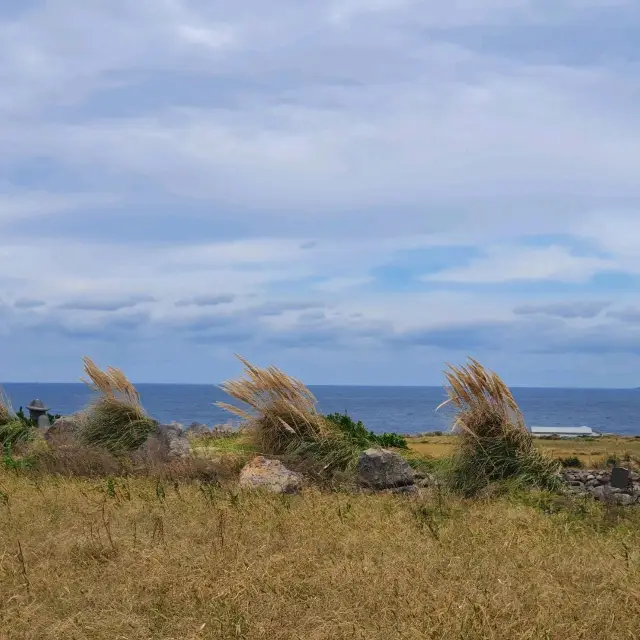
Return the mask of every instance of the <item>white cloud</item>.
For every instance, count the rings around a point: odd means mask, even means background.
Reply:
[[[551,280],[563,282],[584,282],[599,272],[618,269],[616,261],[593,257],[583,257],[572,255],[566,248],[558,246],[542,247],[521,247],[496,247],[488,249],[486,256],[473,261],[465,267],[448,269],[423,276],[424,281],[432,281],[470,283],[494,283],[524,280],[522,281]]]
[[[585,291],[592,276],[610,271],[640,274],[640,192],[635,169],[640,159],[640,126],[635,97],[639,87],[636,55],[619,53],[617,39],[585,58],[590,35],[603,24],[639,24],[638,3],[608,0],[503,0],[442,2],[409,0],[243,3],[172,0],[76,4],[52,0],[28,4],[0,24],[0,135],[0,172],[7,177],[0,187],[0,280],[5,300],[31,299],[47,303],[8,312],[21,320],[53,317],[66,328],[95,328],[107,320],[99,303],[147,295],[156,299],[143,307],[151,325],[199,320],[208,309],[176,306],[175,301],[235,295],[227,313],[239,313],[253,305],[290,305],[287,314],[268,316],[273,329],[359,317],[363,325],[401,330],[451,323],[472,311],[474,322],[508,322],[516,304],[557,304],[540,288],[531,300],[526,284],[553,281],[570,303],[579,284],[587,306],[601,297]],[[147,319],[136,310],[112,312],[122,326]],[[324,316],[303,311],[307,299],[331,306]],[[88,300],[95,310],[51,308],[75,300]],[[465,264],[462,245],[486,254]],[[616,304],[630,304],[631,286],[616,293]],[[380,267],[398,275],[381,284],[374,274]],[[549,236],[544,246],[531,246],[526,235]],[[409,267],[393,272],[395,261],[407,253]],[[522,293],[500,289],[513,280],[522,283]],[[118,227],[103,238],[111,212]],[[590,246],[579,253],[564,247],[583,242]],[[518,46],[528,39],[531,49],[526,56]],[[336,332],[331,324],[320,342]]]

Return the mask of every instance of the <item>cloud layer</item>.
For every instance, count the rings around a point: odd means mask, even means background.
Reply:
[[[85,352],[146,381],[218,381],[237,372],[233,351],[260,362],[274,362],[312,383],[438,384],[443,362],[478,356],[517,384],[638,386],[630,376],[640,366],[640,188],[636,173],[640,151],[640,117],[637,110],[640,10],[631,0],[438,2],[417,0],[249,1],[241,3],[168,0],[79,5],[65,0],[10,2],[0,9],[0,219],[0,380],[76,380]]]

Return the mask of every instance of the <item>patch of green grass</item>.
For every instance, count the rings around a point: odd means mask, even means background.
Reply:
[[[16,418],[4,424],[0,425],[0,447],[10,446],[12,447],[18,444],[29,442],[33,437],[35,433],[35,428],[30,424],[26,423],[19,419]]]
[[[405,438],[395,433],[389,433],[377,434],[367,429],[363,422],[353,420],[346,411],[342,414],[338,413],[327,414],[325,418],[337,426],[343,434],[364,449],[374,445],[386,448],[396,448],[407,449],[408,446]]]
[[[95,401],[89,410],[86,423],[81,430],[80,435],[86,444],[104,449],[112,453],[122,453],[136,450],[145,442],[149,434],[154,431],[156,423],[136,406],[116,398],[105,396]]]

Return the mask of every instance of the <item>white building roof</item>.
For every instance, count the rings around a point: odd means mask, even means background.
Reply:
[[[583,435],[590,436],[598,435],[592,428],[587,426],[571,427],[544,427],[532,426],[531,431],[533,435],[559,435],[574,436]]]

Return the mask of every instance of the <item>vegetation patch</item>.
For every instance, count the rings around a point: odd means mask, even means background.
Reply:
[[[553,489],[560,487],[559,464],[535,447],[531,433],[527,429],[522,415],[509,389],[497,374],[487,371],[476,361],[470,358],[469,365],[458,368],[451,366],[445,375],[449,384],[447,391],[450,398],[443,404],[452,403],[456,410],[454,430],[458,435],[457,448],[451,469],[450,480],[452,488],[467,496],[475,495],[493,482],[511,479],[525,486]]]
[[[385,448],[397,448],[406,449],[408,445],[406,439],[398,434],[394,433],[389,433],[377,434],[367,429],[362,421],[354,421],[345,410],[344,414],[336,413],[329,414],[324,417],[337,426],[344,435],[358,444],[361,448],[365,449],[371,446],[379,446]]]
[[[87,445],[101,448],[113,453],[131,452],[139,448],[146,440],[148,436],[156,427],[156,422],[150,418],[143,408],[137,390],[120,369],[109,367],[104,371],[100,370],[90,358],[84,357],[84,367],[89,380],[83,380],[91,389],[100,395],[91,403],[87,411],[87,417],[79,435]]]

